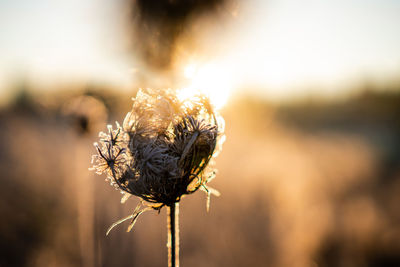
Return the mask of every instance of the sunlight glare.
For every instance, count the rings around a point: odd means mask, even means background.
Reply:
[[[214,63],[210,63],[202,66],[198,66],[195,64],[191,64],[187,65],[184,69],[184,76],[189,80],[189,85],[181,90],[178,97],[182,100],[188,99],[193,96],[199,93],[203,94],[209,97],[213,106],[217,109],[221,109],[226,103],[232,89],[232,85],[229,78],[227,74],[223,68]]]
[[[185,78],[190,79],[192,79],[195,75],[197,71],[197,66],[194,64],[191,64],[187,65],[184,69],[184,74]]]

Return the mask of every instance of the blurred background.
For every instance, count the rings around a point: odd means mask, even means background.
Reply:
[[[121,195],[98,176],[88,170],[98,132],[117,120],[121,122],[133,103],[131,99],[139,88],[179,88],[186,97],[197,91],[208,94],[225,119],[227,140],[217,160],[218,176],[210,185],[221,192],[220,198],[212,197],[210,212],[206,213],[206,195],[200,192],[183,199],[180,205],[181,266],[340,266],[400,266],[400,15],[400,2],[391,0],[339,0],[333,1],[241,0],[68,0],[1,0],[0,5],[0,194],[0,266],[165,266],[167,262],[165,211],[143,213],[131,233],[125,233],[126,225],[119,226],[106,237],[105,232],[112,223],[132,212],[138,202],[134,197],[120,205]]]

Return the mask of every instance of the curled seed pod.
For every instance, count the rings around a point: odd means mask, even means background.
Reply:
[[[215,173],[210,163],[224,139],[222,126],[223,119],[213,109],[207,97],[199,95],[188,101],[179,101],[174,90],[139,90],[136,96],[131,110],[126,116],[121,127],[117,122],[115,129],[108,125],[108,133],[99,133],[100,142],[95,144],[98,153],[92,157],[93,169],[99,174],[106,174],[112,185],[126,194],[136,196],[148,202],[148,206],[158,210],[165,206],[169,206],[179,201],[183,196],[194,192],[201,188],[209,194],[215,190],[209,190],[206,184],[214,177]]]

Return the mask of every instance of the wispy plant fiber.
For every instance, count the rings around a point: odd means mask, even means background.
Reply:
[[[105,173],[111,184],[125,194],[121,202],[123,202],[131,195],[139,197],[143,203],[158,211],[164,206],[170,206],[180,201],[183,196],[195,192],[201,188],[209,194],[216,191],[207,187],[207,183],[216,175],[210,163],[223,141],[223,120],[213,108],[207,97],[199,95],[189,100],[179,100],[175,90],[152,90],[148,89],[139,91],[133,101],[132,111],[128,112],[121,127],[117,121],[115,130],[108,124],[108,133],[100,132],[100,141],[94,144],[98,153],[92,159],[93,169],[99,174]],[[133,224],[141,210],[137,209],[130,218],[134,218]]]

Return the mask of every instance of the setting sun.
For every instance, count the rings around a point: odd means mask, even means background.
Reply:
[[[184,76],[187,80],[186,86],[182,89],[179,95],[180,99],[183,100],[195,95],[199,93],[204,94],[210,98],[212,103],[216,109],[221,109],[226,103],[232,90],[232,84],[228,76],[227,72],[225,72],[223,68],[216,63],[209,63],[202,65],[198,65],[193,63],[186,66],[183,72]]]

